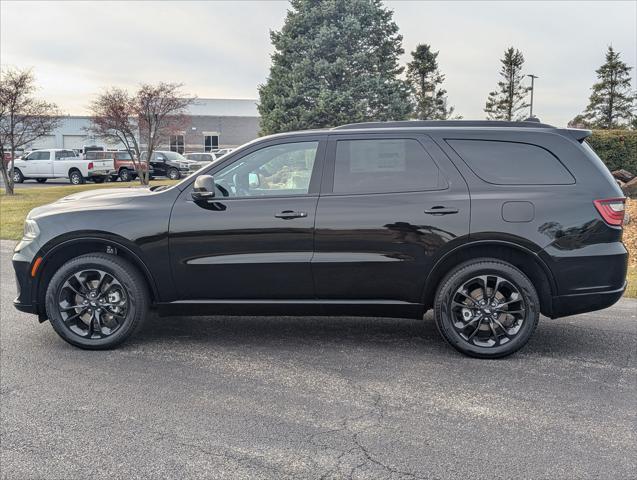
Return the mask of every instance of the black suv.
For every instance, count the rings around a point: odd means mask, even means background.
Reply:
[[[628,253],[621,241],[624,197],[605,166],[585,142],[590,131],[558,128],[533,122],[411,121],[346,125],[335,129],[280,134],[254,140],[171,188],[98,190],[78,193],[31,211],[13,260],[20,291],[15,307],[49,320],[60,336],[75,346],[98,350],[119,344],[139,328],[151,307],[161,314],[359,315],[421,318],[431,308],[441,335],[457,350],[476,357],[501,357],[520,349],[530,338],[541,314],[553,318],[604,308],[616,302],[624,292]]]
[[[190,164],[195,163],[191,160],[188,160],[182,155],[176,152],[170,151],[154,151],[151,156],[150,165],[153,171],[153,176],[163,176],[173,180],[178,180],[184,175],[188,175],[190,172]],[[141,154],[141,161],[145,163],[148,153],[144,151]]]

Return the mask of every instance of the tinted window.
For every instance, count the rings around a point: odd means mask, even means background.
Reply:
[[[441,184],[439,170],[420,143],[413,139],[380,139],[376,140],[341,140],[337,142],[333,193],[379,193],[429,190],[441,188]]]
[[[521,185],[542,184],[574,184],[574,178],[555,156],[545,149],[535,145],[520,143],[496,141],[470,140],[447,140],[447,142],[457,153],[478,177],[487,182],[495,184]]]
[[[215,181],[220,188],[222,195],[233,197],[277,195],[301,195],[308,194],[311,176],[318,146],[318,142],[298,142],[270,146],[260,149],[241,158],[214,175]]]
[[[115,159],[117,160],[121,160],[125,161],[127,160],[131,160],[131,157],[129,152],[116,152],[115,155]]]
[[[63,150],[59,151],[55,151],[55,158],[56,160],[70,158],[75,158],[75,155],[73,151],[67,150]]]
[[[30,155],[28,156],[28,160],[49,160],[50,158],[50,152],[46,151],[37,151],[39,152],[34,152]]]

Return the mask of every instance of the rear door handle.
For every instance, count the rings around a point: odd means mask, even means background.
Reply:
[[[442,215],[455,214],[459,212],[460,211],[456,208],[449,208],[442,206],[435,206],[430,209],[425,210],[424,213],[434,215]]]
[[[277,214],[275,214],[275,218],[285,219],[289,219],[302,218],[307,217],[307,212],[294,211],[290,210],[285,210]]]

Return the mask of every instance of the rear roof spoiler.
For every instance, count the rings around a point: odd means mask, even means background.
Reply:
[[[566,128],[568,129],[558,129],[558,132],[563,135],[573,139],[581,143],[587,138],[592,135],[592,130],[582,129]]]

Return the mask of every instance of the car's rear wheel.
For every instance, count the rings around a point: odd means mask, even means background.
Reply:
[[[15,168],[14,167],[13,175],[13,179],[14,183],[23,183],[24,181],[24,177],[22,173],[19,169]]]
[[[436,295],[434,307],[436,324],[443,337],[448,343],[462,353],[479,358],[497,358],[509,355],[520,349],[528,342],[538,323],[540,307],[538,295],[531,281],[519,269],[508,263],[492,258],[480,258],[461,264],[448,273],[440,284]]]
[[[41,184],[45,183],[47,180],[47,178],[37,178],[36,181]]]
[[[85,179],[79,170],[73,170],[69,172],[69,178],[70,182],[74,185],[80,185],[85,183]]]
[[[149,306],[149,296],[144,279],[137,269],[127,261],[117,256],[103,253],[92,253],[77,257],[67,262],[53,275],[46,292],[46,311],[54,329],[64,340],[75,346],[86,349],[109,349],[121,344],[140,328],[147,314]]]

